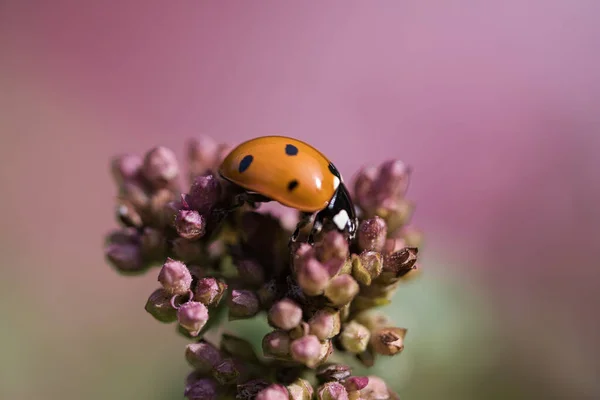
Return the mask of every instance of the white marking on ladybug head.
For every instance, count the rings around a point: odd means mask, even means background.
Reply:
[[[348,214],[346,210],[342,209],[332,218],[334,223],[339,230],[343,230],[347,225],[350,219]]]
[[[340,183],[340,179],[336,176],[334,176],[333,182],[334,190],[338,190],[337,189]]]

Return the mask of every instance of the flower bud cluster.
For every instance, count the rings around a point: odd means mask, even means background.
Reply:
[[[193,341],[186,347],[185,356],[193,371],[186,380],[185,397],[192,400],[226,398],[272,400],[388,399],[397,397],[382,380],[376,377],[352,376],[350,367],[331,363],[333,352],[349,354],[365,366],[372,366],[378,356],[393,356],[402,353],[406,329],[397,327],[383,314],[376,313],[373,309],[391,302],[394,294],[404,281],[417,272],[417,257],[422,234],[408,225],[414,206],[404,198],[411,170],[400,161],[387,161],[377,168],[363,168],[354,181],[354,200],[358,208],[359,224],[355,240],[335,230],[323,230],[313,245],[302,242],[289,244],[290,225],[274,215],[258,211],[251,205],[240,205],[240,189],[220,178],[216,171],[230,148],[205,137],[188,143],[187,175],[190,188],[182,193],[179,189],[180,168],[173,152],[163,147],[152,149],[142,157],[127,155],[113,159],[112,172],[119,191],[117,219],[123,227],[108,235],[105,253],[108,261],[122,274],[143,274],[151,265],[162,265],[157,274],[158,286],[146,300],[145,310],[159,322],[176,325],[178,332]],[[221,334],[219,343],[206,341],[205,334],[213,328],[221,332],[224,321],[222,315],[230,321],[263,316],[272,328],[262,339],[262,356],[257,355],[249,342],[230,334]],[[305,375],[310,372],[317,378],[314,388]]]

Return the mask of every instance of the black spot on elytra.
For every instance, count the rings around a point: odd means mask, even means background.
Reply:
[[[340,176],[339,172],[338,171],[335,166],[331,163],[330,163],[328,167],[329,167],[330,172],[335,176],[339,178]]]
[[[293,180],[288,183],[288,188],[287,186],[288,191],[293,191],[298,185],[299,184],[297,180]]]
[[[290,156],[294,156],[298,154],[298,148],[295,146],[291,144],[287,144],[285,148],[285,150],[286,154]]]
[[[238,169],[239,173],[242,173],[248,169],[251,164],[253,160],[253,156],[251,155],[246,155],[240,162]]]

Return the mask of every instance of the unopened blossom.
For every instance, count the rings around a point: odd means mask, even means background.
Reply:
[[[370,336],[370,331],[364,326],[360,324],[355,321],[351,321],[351,322],[345,325],[341,333],[341,342],[346,350],[352,353],[359,353],[365,350],[369,342]]]
[[[186,359],[191,366],[193,366],[196,371],[203,373],[207,373],[213,370],[216,366],[222,362],[223,358],[219,350],[214,346],[208,342],[201,340],[200,342],[188,344],[186,348],[185,355]]]
[[[200,238],[205,234],[206,226],[206,218],[197,211],[193,210],[180,210],[176,217],[175,226],[180,236],[186,239],[192,240]]]
[[[177,312],[177,318],[180,326],[188,331],[191,336],[197,336],[208,320],[209,317],[207,308],[201,303],[193,301],[189,301],[180,306]]]
[[[229,313],[230,319],[248,318],[254,316],[259,310],[259,301],[257,295],[253,292],[249,290],[233,290],[229,299]]]
[[[403,328],[387,327],[378,330],[374,332],[371,338],[371,343],[375,351],[380,354],[389,356],[394,355],[400,352],[404,349],[404,339],[407,330]]]
[[[142,159],[140,156],[132,154],[123,154],[125,155],[118,156],[112,159],[111,164],[111,170],[113,178],[118,185],[123,185],[125,182],[134,180],[138,178],[142,167]]]
[[[302,310],[298,304],[289,299],[283,299],[273,305],[269,311],[268,316],[269,322],[276,327],[285,330],[291,330],[300,324],[302,317]]]
[[[369,251],[381,251],[385,243],[387,232],[387,227],[385,222],[381,217],[376,216],[370,219],[362,221],[359,226],[358,235],[358,242],[361,249]]]
[[[348,394],[344,386],[337,382],[329,382],[324,384],[317,389],[317,400],[348,400]]]
[[[177,320],[177,310],[171,306],[171,299],[173,295],[167,292],[162,288],[155,290],[149,297],[145,306],[145,310],[160,322],[167,323],[173,322]]]
[[[380,252],[372,251],[364,251],[358,255],[353,255],[352,260],[352,276],[360,283],[367,286],[380,275],[383,269],[383,257]]]
[[[214,378],[221,384],[230,384],[236,382],[240,372],[235,363],[233,359],[224,359],[214,367],[212,373]]]
[[[165,147],[156,147],[147,153],[143,162],[142,171],[145,177],[153,186],[158,188],[167,186],[171,182],[177,178],[179,173],[179,166],[175,154],[169,149]]]
[[[290,349],[291,339],[288,333],[280,330],[276,330],[266,335],[265,335],[262,341],[262,346],[263,352],[265,356],[270,357],[287,358],[290,354]]]
[[[218,395],[218,386],[217,382],[213,379],[209,378],[201,378],[191,383],[187,386],[185,390],[184,395],[188,400],[216,400]]]
[[[198,280],[194,293],[194,299],[202,303],[207,306],[215,306],[219,304],[228,286],[225,282],[219,279],[211,277],[207,277]]]
[[[165,291],[172,294],[186,294],[190,289],[192,277],[188,269],[184,263],[168,258],[161,270],[158,276],[158,280],[162,285]]]
[[[307,335],[293,341],[290,346],[290,352],[294,360],[302,363],[312,368],[317,364],[321,356],[322,347],[318,338],[313,335]]]
[[[292,383],[287,386],[288,391],[290,400],[311,400],[314,392],[312,385],[306,379],[298,378]]]
[[[310,333],[316,336],[320,340],[330,339],[339,334],[341,324],[339,312],[332,308],[322,308],[317,311],[308,322],[309,324]]]
[[[324,291],[324,295],[330,300],[333,305],[342,306],[349,303],[359,292],[359,285],[349,274],[343,274],[335,277],[330,281]]]
[[[323,265],[315,258],[309,258],[308,260],[299,262],[296,269],[298,283],[305,293],[310,296],[315,296],[323,293],[329,282],[330,276],[328,272]]]
[[[289,400],[289,394],[287,389],[285,386],[277,384],[272,384],[265,388],[260,391],[256,396],[256,400]]]

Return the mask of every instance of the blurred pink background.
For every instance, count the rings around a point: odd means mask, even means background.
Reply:
[[[597,318],[600,247],[596,243],[600,197],[600,112],[600,3],[594,0],[417,1],[405,0],[302,2],[257,1],[103,2],[3,0],[0,4],[0,173],[4,214],[1,227],[0,334],[0,397],[8,399],[178,398],[187,368],[182,352],[186,342],[169,327],[156,323],[142,310],[146,297],[157,284],[154,271],[141,278],[121,278],[103,261],[102,236],[117,224],[113,220],[114,187],[108,170],[109,157],[122,152],[141,153],[160,143],[183,155],[185,139],[205,134],[233,144],[258,135],[284,134],[308,141],[330,156],[348,181],[360,166],[399,157],[415,169],[408,197],[418,202],[414,223],[426,232],[422,277],[400,292],[392,311],[397,322],[410,330],[406,350],[398,359],[385,361],[403,399],[560,398],[595,398],[599,396]]]

